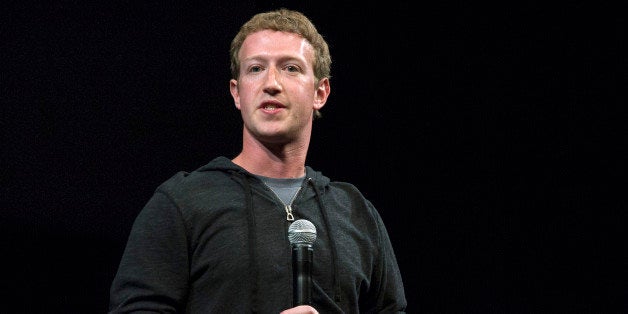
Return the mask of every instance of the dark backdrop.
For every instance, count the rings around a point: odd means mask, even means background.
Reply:
[[[550,7],[545,2],[504,5],[394,2],[356,5],[299,1],[234,1],[221,3],[177,4],[160,1],[99,2],[59,1],[39,4],[14,1],[2,9],[1,17],[2,185],[3,306],[17,313],[105,313],[107,308],[108,291],[133,221],[156,187],[177,171],[196,169],[218,155],[234,156],[240,149],[241,123],[228,91],[228,47],[239,26],[256,12],[281,6],[298,9],[309,15],[328,40],[332,54],[332,92],[321,119],[315,122],[308,164],[334,179],[355,183],[378,208],[388,228],[405,283],[410,313],[506,313],[609,312],[627,310],[625,200],[620,196],[625,185],[626,140],[621,133],[625,100],[626,58],[619,49],[625,42],[625,19],[617,8],[594,6],[584,1]]]

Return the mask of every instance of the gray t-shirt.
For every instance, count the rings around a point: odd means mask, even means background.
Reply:
[[[260,179],[280,198],[282,202],[286,205],[290,204],[294,196],[302,186],[305,176],[298,178],[273,178],[255,175]]]

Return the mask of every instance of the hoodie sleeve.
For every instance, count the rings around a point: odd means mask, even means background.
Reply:
[[[116,275],[111,285],[110,296],[109,313],[124,313],[141,310],[151,312],[179,312],[183,310],[188,283],[188,256],[185,226],[179,210],[172,201],[164,193],[157,191],[138,215],[133,225]]]
[[[377,303],[376,306],[376,313],[405,313],[407,302],[405,296],[404,287],[394,251],[385,226],[379,214],[375,210],[375,217],[378,226],[379,242],[379,257],[374,272],[374,285],[380,288],[375,290],[377,295],[373,296]]]

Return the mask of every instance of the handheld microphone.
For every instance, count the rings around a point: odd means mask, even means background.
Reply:
[[[313,250],[312,246],[316,238],[316,228],[309,220],[300,219],[295,221],[289,226],[288,233],[288,237],[292,247],[293,290],[293,306],[304,305],[311,305],[311,292],[312,282],[311,273],[313,261]]]

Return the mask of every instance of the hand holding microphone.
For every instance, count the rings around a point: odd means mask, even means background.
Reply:
[[[320,314],[317,310],[310,306],[306,305],[301,305],[293,308],[288,309],[281,312],[279,313],[282,314]]]

